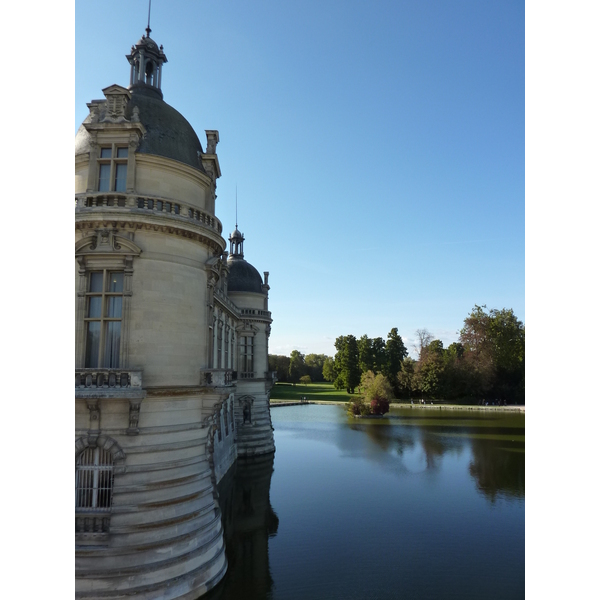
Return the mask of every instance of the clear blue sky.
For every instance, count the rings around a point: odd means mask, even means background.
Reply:
[[[417,328],[427,328],[446,345],[456,340],[463,321],[475,304],[511,308],[525,322],[525,155],[524,2],[440,1],[265,0],[259,1],[152,0],[151,37],[163,46],[168,59],[161,81],[165,99],[188,119],[205,145],[204,129],[219,129],[221,142],[218,147],[222,176],[218,183],[217,213],[227,235],[235,226],[235,191],[238,186],[239,228],[246,235],[245,256],[260,272],[270,271],[270,305],[274,319],[269,352],[287,355],[293,349],[334,355],[334,338],[344,334],[384,336],[395,326],[411,350]],[[101,89],[113,83],[128,85],[130,68],[124,56],[145,30],[148,10],[148,0],[107,0],[101,4],[76,0],[76,71],[75,128],[87,115],[86,101],[102,97]]]

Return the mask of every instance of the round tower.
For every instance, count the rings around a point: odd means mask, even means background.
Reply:
[[[205,151],[189,122],[163,99],[162,70],[167,58],[151,37],[149,28],[127,56],[130,67],[129,87],[114,84],[104,89],[104,99],[89,102],[89,112],[75,138],[76,427],[76,596],[83,598],[197,598],[223,578],[227,566],[216,484],[237,457],[233,365],[238,350],[235,336],[229,335],[221,362],[215,363],[214,318],[216,313],[231,334],[240,326],[240,312],[222,291],[227,273],[221,223],[215,215],[216,181],[221,172],[216,151],[218,131],[208,129]]]
[[[271,388],[274,382],[273,374],[268,371],[268,342],[272,320],[268,305],[268,272],[264,273],[264,282],[256,268],[245,260],[243,251],[244,235],[238,230],[236,222],[236,228],[229,237],[230,251],[227,261],[228,272],[227,287],[228,296],[239,308],[241,319],[236,331],[240,347],[235,398],[236,421],[239,422],[237,442],[239,456],[251,456],[270,453],[275,450],[269,404]]]

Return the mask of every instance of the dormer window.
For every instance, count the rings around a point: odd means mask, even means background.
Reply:
[[[128,147],[119,147],[114,144],[109,147],[102,147],[100,150],[100,156],[98,159],[98,191],[103,192],[108,192],[112,191],[119,192],[126,192],[127,171],[128,151]]]

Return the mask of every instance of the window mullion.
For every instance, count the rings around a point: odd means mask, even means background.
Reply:
[[[98,504],[98,495],[99,473],[99,467],[98,469],[99,461],[99,448],[95,448],[94,452],[93,469],[93,486],[92,508],[96,508]]]
[[[106,309],[106,301],[107,273],[107,269],[103,269],[102,292],[102,296],[100,318],[100,336],[99,351],[98,364],[100,368],[104,368],[104,352],[105,334],[104,317]]]
[[[110,173],[109,190],[114,192],[115,188],[115,184],[116,170],[115,163],[116,151],[116,147],[114,143],[111,146],[110,169]]]

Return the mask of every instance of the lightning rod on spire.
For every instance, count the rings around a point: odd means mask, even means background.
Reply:
[[[146,27],[147,37],[150,37],[151,28],[150,27],[150,22],[151,4],[151,0],[149,0],[148,22],[147,29]]]

